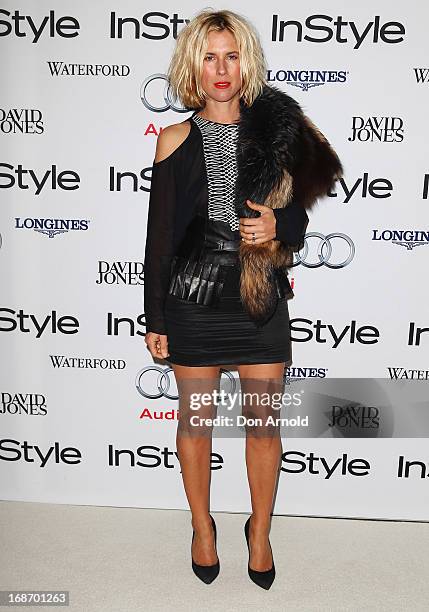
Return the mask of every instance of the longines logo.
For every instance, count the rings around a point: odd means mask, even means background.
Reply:
[[[126,366],[126,362],[121,359],[79,357],[59,355],[49,355],[52,367],[56,369],[61,368],[97,369],[108,370],[123,370]]]
[[[42,113],[40,110],[36,109],[17,108],[9,109],[0,108],[0,131],[5,134],[15,133],[30,134],[42,134],[44,131],[44,125]]]
[[[72,170],[68,170],[58,171],[57,165],[53,164],[49,169],[44,171],[40,174],[35,170],[25,168],[21,163],[16,166],[6,163],[0,163],[0,185],[0,189],[9,189],[15,187],[22,190],[30,190],[35,195],[40,195],[42,191],[62,189],[66,191],[79,189],[80,178],[78,173]],[[2,167],[12,172],[1,172]]]
[[[88,230],[90,221],[83,219],[69,219],[47,218],[19,218],[15,218],[15,229],[29,229],[43,234],[51,238],[70,231],[84,231]]]
[[[333,83],[345,83],[349,73],[348,71],[326,70],[306,70],[302,69],[298,70],[291,70],[281,69],[274,71],[270,69],[267,72],[267,82],[284,82],[291,86],[298,87],[304,91],[308,91],[315,87]]]
[[[429,380],[429,370],[408,369],[401,367],[388,367],[388,372],[391,379],[394,380],[404,379],[409,380]]]
[[[128,261],[124,262],[118,261],[111,262],[103,261],[98,261],[98,277],[95,282],[96,284],[119,285],[144,285],[144,266],[142,262],[134,262]]]
[[[346,20],[341,16],[334,17],[322,14],[310,15],[303,22],[296,20],[285,21],[280,19],[278,14],[272,14],[272,25],[271,38],[273,42],[281,42],[294,40],[298,42],[306,41],[314,43],[326,43],[332,40],[341,44],[349,43],[353,44],[353,49],[359,49],[364,42],[375,44],[385,43],[390,44],[396,44],[404,41],[405,27],[401,22],[389,21],[383,23],[380,16],[375,16],[374,20],[360,26],[355,22]],[[315,32],[318,36],[311,36]]]
[[[130,66],[123,64],[119,65],[113,64],[89,64],[67,63],[60,61],[47,61],[51,75],[52,76],[81,76],[124,77],[129,76],[130,72]]]
[[[327,344],[331,348],[336,349],[342,344],[357,344],[368,345],[378,343],[380,335],[379,330],[375,326],[369,325],[358,326],[357,321],[353,320],[342,329],[335,329],[334,325],[324,323],[318,318],[315,323],[312,320],[303,318],[295,318],[291,320],[290,332],[297,332],[300,336],[296,335],[291,337],[292,341],[299,342],[309,342],[314,340],[318,343]],[[303,327],[298,326],[299,323],[304,323]]]
[[[141,18],[117,16],[116,12],[110,12],[110,30],[109,34],[111,39],[133,38],[137,40],[143,38],[151,40],[163,40],[171,36],[176,40],[179,30],[179,26],[183,26],[189,23],[189,19],[181,18],[176,12],[171,16],[165,13],[157,11],[144,13]]]
[[[27,393],[16,393],[0,392],[0,414],[8,414],[15,415],[19,414],[34,415],[47,415],[46,398],[43,394]]]
[[[8,19],[0,19],[0,37],[5,36],[13,35],[19,38],[29,37],[32,43],[38,43],[42,37],[51,37],[72,38],[78,36],[80,27],[78,20],[71,16],[64,16],[57,18],[54,10],[50,10],[48,15],[41,17],[34,18],[29,15],[22,15],[18,9],[12,13],[4,9],[0,9],[0,16],[3,15]]]
[[[36,444],[31,443],[27,440],[21,441],[13,439],[4,438],[0,440],[0,460],[11,462],[18,462],[23,461],[27,463],[31,463],[41,468],[45,468],[50,464],[68,464],[73,465],[81,463],[82,457],[81,452],[76,447],[64,447],[57,441],[51,446],[45,450]]]
[[[402,230],[384,229],[386,230],[372,229],[372,240],[379,241],[390,242],[393,244],[404,247],[408,252],[419,246],[429,245],[429,231],[417,230]]]
[[[402,142],[404,138],[403,119],[399,117],[375,116],[369,117],[357,116],[353,116],[351,129],[352,135],[347,139],[351,142],[357,141],[362,142]]]
[[[292,382],[305,379],[320,378],[326,378],[327,374],[327,368],[305,367],[291,366],[293,367],[286,367],[285,370],[284,379],[286,384],[290,384]]]
[[[16,310],[8,308],[0,308],[0,332],[13,332],[17,330],[22,333],[34,335],[38,339],[45,335],[52,334],[62,334],[67,335],[79,333],[79,322],[77,318],[70,315],[58,316],[57,311],[53,310],[42,319],[35,314],[27,313],[22,309]]]
[[[429,83],[429,68],[413,68],[415,77],[417,83]]]

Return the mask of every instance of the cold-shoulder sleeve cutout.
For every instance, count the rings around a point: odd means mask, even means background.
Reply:
[[[183,146],[187,141],[190,135],[192,128],[190,124],[188,133],[182,142],[168,155],[160,160],[157,161],[153,160],[152,166],[156,166],[159,165],[173,157]]]

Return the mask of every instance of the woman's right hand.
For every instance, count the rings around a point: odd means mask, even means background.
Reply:
[[[159,334],[155,332],[147,332],[145,336],[145,340],[147,347],[151,354],[155,358],[165,358],[169,356],[168,349],[168,344],[167,335]]]

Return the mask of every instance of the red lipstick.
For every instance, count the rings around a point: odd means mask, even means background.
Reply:
[[[214,83],[214,85],[216,88],[225,89],[229,87],[230,86],[230,82],[218,82]]]

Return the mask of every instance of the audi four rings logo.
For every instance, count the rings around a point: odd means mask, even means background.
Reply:
[[[148,399],[157,399],[164,397],[174,400],[179,398],[176,392],[171,394],[170,389],[172,382],[175,382],[174,374],[172,378],[171,375],[173,368],[169,367],[163,367],[155,365],[148,365],[138,372],[135,383],[137,391],[144,397]],[[227,370],[221,369],[220,373],[225,375],[229,379],[230,389],[229,393],[233,394],[236,392],[237,382],[231,372]],[[154,372],[157,378],[154,378]]]
[[[346,266],[353,260],[355,253],[355,247],[353,242],[350,237],[345,234],[336,232],[326,235],[316,232],[310,232],[305,235],[303,248],[298,253],[294,253],[294,262],[292,266],[300,264],[306,267],[312,268],[316,268],[324,265],[330,268],[341,268]],[[308,261],[309,257],[309,245],[308,240],[311,238],[316,238],[319,240],[315,261]],[[337,261],[341,256],[341,251],[344,251],[345,245],[345,252],[342,260]],[[336,239],[335,253],[331,242]],[[339,241],[343,242],[343,246],[339,246]]]
[[[157,73],[146,78],[143,82],[140,89],[140,95],[142,102],[149,111],[161,113],[171,109],[172,110],[182,113],[189,112],[189,109],[185,108],[179,104],[176,98],[173,98],[170,85],[167,77],[165,74]]]

